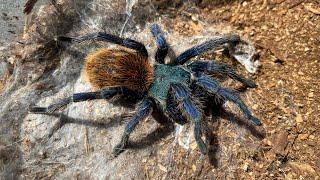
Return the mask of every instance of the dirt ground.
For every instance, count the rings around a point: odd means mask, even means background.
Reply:
[[[259,88],[252,90],[250,105],[255,113],[263,120],[266,136],[257,146],[254,152],[248,150],[240,144],[234,150],[228,164],[218,164],[215,170],[208,162],[208,158],[203,159],[188,152],[180,152],[174,153],[173,160],[170,168],[163,169],[164,173],[169,172],[170,179],[178,177],[185,178],[193,177],[197,179],[215,177],[219,179],[319,179],[320,165],[320,150],[319,145],[320,139],[319,96],[320,84],[319,80],[320,74],[319,70],[320,66],[320,3],[316,1],[293,0],[287,1],[277,0],[229,1],[220,2],[203,1],[199,2],[199,10],[189,6],[181,8],[177,15],[175,8],[171,11],[173,18],[171,23],[176,31],[190,35],[196,33],[198,28],[202,28],[199,22],[205,19],[206,21],[231,25],[253,41],[258,51],[258,55],[262,65],[260,72],[254,76]],[[147,165],[147,175],[153,173],[152,166],[160,163],[166,156],[160,154]],[[234,174],[230,176],[226,170],[236,157],[239,166],[233,170]],[[226,126],[224,121],[213,132],[218,136],[232,136],[219,131],[219,127]],[[158,146],[164,151],[169,149]],[[220,139],[215,145],[219,146]]]
[[[261,69],[255,74],[246,73],[243,67],[238,64],[220,57],[207,54],[202,58],[215,58],[234,67],[242,74],[255,80],[259,87],[246,91],[236,83],[230,85],[245,92],[243,97],[250,108],[263,123],[262,127],[254,128],[229,114],[221,110],[211,119],[209,127],[211,133],[207,141],[210,146],[209,156],[202,156],[193,141],[190,145],[190,150],[171,145],[175,138],[165,133],[170,129],[162,127],[153,133],[153,137],[162,134],[156,143],[149,144],[152,148],[151,154],[141,157],[142,161],[143,176],[146,179],[319,179],[320,173],[320,129],[319,109],[320,75],[320,3],[316,0],[258,0],[246,1],[226,0],[220,1],[200,0],[184,3],[180,0],[170,1],[164,0],[152,1],[157,12],[156,16],[161,16],[165,27],[172,30],[172,36],[179,35],[187,37],[199,35],[204,24],[215,24],[218,28],[230,27],[254,43],[257,50],[256,56],[261,62]],[[5,88],[5,80],[0,79],[1,83],[0,89]],[[0,164],[6,161],[3,154]],[[218,118],[219,114],[223,114],[223,118]],[[0,145],[0,153],[2,148],[7,148]],[[6,78],[10,76],[8,71]]]

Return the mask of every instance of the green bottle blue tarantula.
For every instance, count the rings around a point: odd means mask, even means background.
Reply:
[[[57,40],[71,42],[81,42],[89,40],[105,41],[122,46],[121,48],[115,49],[102,48],[91,53],[86,58],[84,70],[90,83],[97,91],[91,92],[77,93],[73,95],[47,107],[32,107],[29,111],[34,113],[49,114],[70,103],[98,99],[105,99],[110,100],[116,97],[124,99],[131,102],[141,102],[136,109],[135,113],[126,125],[120,142],[114,149],[113,153],[117,156],[126,148],[130,135],[141,120],[147,118],[154,108],[158,108],[166,115],[175,122],[182,124],[191,120],[194,124],[194,133],[197,144],[202,154],[207,154],[207,149],[202,137],[202,124],[204,113],[204,101],[210,102],[215,98],[230,101],[237,104],[247,118],[255,125],[261,125],[260,120],[253,116],[247,107],[235,91],[226,88],[220,87],[218,81],[208,75],[211,73],[218,73],[229,77],[242,83],[248,87],[256,87],[255,83],[239,75],[231,68],[223,64],[219,64],[212,61],[192,61],[186,64],[187,61],[194,57],[202,54],[207,51],[228,45],[233,47],[239,43],[240,39],[238,35],[233,35],[226,37],[221,37],[210,40],[187,50],[175,58],[174,62],[166,65],[164,60],[168,53],[168,46],[159,26],[155,24],[151,26],[151,32],[155,39],[157,46],[157,50],[155,56],[155,63],[152,67],[148,59],[148,53],[144,45],[134,40],[121,38],[113,35],[100,32],[74,38],[68,37],[59,37]],[[196,89],[199,93],[195,94]]]

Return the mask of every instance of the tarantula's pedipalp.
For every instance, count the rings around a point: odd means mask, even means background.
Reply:
[[[128,142],[130,134],[134,131],[135,128],[141,120],[147,118],[152,111],[153,105],[153,101],[149,98],[145,98],[141,103],[136,110],[135,114],[130,120],[125,127],[124,132],[121,139],[120,143],[114,147],[113,154],[116,156],[123,152]]]
[[[88,34],[83,36],[77,37],[70,37],[60,36],[56,39],[59,41],[63,41],[72,42],[72,41],[80,43],[86,41],[91,40],[104,41],[120,45],[137,51],[142,55],[145,57],[148,57],[148,53],[144,45],[141,43],[137,41],[131,39],[118,37],[118,36],[113,35],[102,32],[98,32],[96,33]]]
[[[251,120],[253,124],[258,126],[262,125],[262,124],[259,119],[258,119],[252,115],[248,108],[241,99],[236,93],[236,92],[229,89],[224,88],[220,87],[218,82],[207,76],[203,74],[202,74],[197,77],[196,84],[201,87],[208,91],[209,93],[213,94],[230,101],[238,105],[248,119]]]
[[[165,63],[164,60],[168,53],[168,46],[163,34],[160,29],[159,25],[155,24],[153,24],[150,29],[152,34],[154,37],[156,41],[157,47],[158,47],[156,52],[155,59],[158,63],[164,64]]]
[[[238,81],[247,86],[251,88],[254,88],[258,86],[252,81],[236,73],[236,71],[224,64],[220,64],[216,63],[213,61],[194,61],[188,65],[188,68],[195,72],[203,72],[214,73],[218,73],[229,76],[231,78]]]
[[[186,115],[187,116],[186,118],[191,121],[194,122],[194,134],[196,142],[202,154],[206,154],[207,153],[207,149],[205,144],[201,137],[202,131],[201,133],[202,128],[201,127],[202,113],[192,101],[188,88],[181,84],[171,84],[171,89],[173,93],[174,98],[175,97],[179,104],[178,106],[181,108],[182,113]]]
[[[181,64],[181,65],[188,61],[188,60],[205,52],[211,50],[215,49],[222,46],[227,43],[233,46],[235,46],[239,41],[240,43],[240,37],[237,35],[232,35],[229,37],[220,37],[213,39],[212,39],[201,44],[193,47],[185,51],[176,58],[174,64]]]
[[[99,99],[110,99],[118,94],[122,93],[122,90],[119,88],[109,88],[111,89],[100,90],[102,91],[92,92],[76,93],[69,97],[63,99],[58,102],[51,105],[47,107],[40,107],[34,106],[36,107],[31,107],[29,111],[33,113],[42,114],[50,114],[63,107],[67,105],[72,102],[78,102],[90,100]]]

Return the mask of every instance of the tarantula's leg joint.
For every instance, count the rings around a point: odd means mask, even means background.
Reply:
[[[183,64],[188,61],[188,60],[205,52],[215,49],[219,47],[223,47],[223,45],[227,43],[233,46],[240,42],[240,37],[237,35],[232,35],[228,37],[218,37],[214,39],[212,39],[201,44],[193,47],[187,50],[178,56],[175,60],[174,64]]]
[[[63,107],[67,105],[72,102],[78,102],[91,100],[98,99],[109,99],[113,97],[118,94],[122,93],[121,88],[111,88],[109,89],[108,89],[96,92],[90,92],[80,93],[76,93],[69,97],[63,99],[58,102],[51,105],[47,107],[36,107],[38,106],[32,107],[30,108],[29,112],[39,114],[50,114]]]
[[[220,97],[230,101],[238,105],[245,115],[254,125],[258,126],[262,125],[261,121],[258,118],[254,117],[248,108],[245,104],[237,94],[236,92],[229,89],[223,88],[219,86],[218,82],[217,82],[211,78],[203,74],[201,74],[197,77],[196,82],[196,84],[209,92],[209,93],[214,94]]]
[[[212,61],[194,61],[188,65],[188,68],[195,72],[199,72],[218,73],[223,74],[228,76],[233,79],[238,81],[247,86],[251,88],[254,88],[258,86],[252,81],[236,73],[236,71],[224,64],[219,64]]]
[[[194,134],[196,142],[202,154],[207,154],[207,149],[205,144],[201,137],[202,132],[201,123],[202,117],[202,113],[192,101],[190,96],[190,92],[188,90],[184,85],[180,84],[172,84],[171,87],[171,92],[172,90],[174,96],[180,104],[181,108],[181,109],[188,119],[194,122]]]
[[[131,39],[125,38],[121,38],[117,36],[109,34],[102,32],[96,32],[98,33],[93,33],[78,37],[69,37],[61,36],[57,37],[57,39],[58,41],[75,42],[81,43],[82,42],[90,40],[104,41],[120,45],[121,46],[135,50],[142,54],[144,57],[148,57],[148,53],[144,45],[141,43],[137,41]]]
[[[116,157],[117,156],[124,151],[128,143],[129,137],[130,135],[134,130],[140,121],[148,117],[151,112],[152,112],[153,104],[154,103],[151,99],[147,98],[145,99],[144,99],[136,110],[136,112],[135,114],[130,120],[125,127],[124,132],[121,139],[120,143],[116,145],[113,151],[113,153]]]
[[[164,64],[164,60],[168,53],[168,46],[163,34],[160,29],[159,25],[155,24],[153,24],[150,29],[152,34],[154,37],[156,41],[157,46],[158,48],[156,52],[155,59],[158,63]]]

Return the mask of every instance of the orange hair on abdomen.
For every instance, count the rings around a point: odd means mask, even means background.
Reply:
[[[143,92],[147,91],[153,79],[153,69],[149,62],[147,58],[144,57],[133,51],[125,49],[113,49],[101,48],[91,53],[86,57],[86,61],[84,69],[89,82],[96,89],[101,89],[109,87],[125,87],[129,89],[134,91]]]

